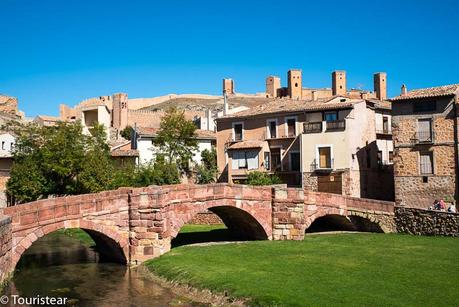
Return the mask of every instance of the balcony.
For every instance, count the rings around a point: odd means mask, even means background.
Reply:
[[[321,171],[326,172],[330,172],[333,170],[334,166],[334,159],[329,159],[326,164],[327,165],[320,165],[320,163],[317,163],[316,159],[314,159],[310,166],[310,171],[313,172],[319,172]]]
[[[414,144],[430,144],[434,143],[435,137],[435,135],[433,131],[417,131],[411,139],[411,143]]]
[[[333,121],[327,121],[326,124],[326,131],[341,131],[345,130],[345,120],[335,120]]]
[[[323,129],[323,123],[321,122],[310,122],[308,123],[304,123],[304,133],[321,133]]]
[[[388,129],[376,129],[376,134],[383,135],[392,135],[392,131],[389,127]]]

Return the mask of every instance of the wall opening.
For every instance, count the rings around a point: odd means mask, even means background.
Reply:
[[[206,214],[211,214],[215,216],[219,222],[213,223],[202,223],[195,218],[181,227],[180,231],[175,238],[172,239],[172,247],[177,247],[183,245],[212,242],[238,241],[259,240],[264,240],[268,238],[267,234],[261,225],[252,215],[241,209],[229,206],[219,206],[210,208]]]
[[[326,215],[315,219],[313,223],[306,229],[306,233],[324,232],[337,231],[357,231],[357,227],[345,216],[337,215],[331,214],[333,215]]]
[[[15,268],[21,270],[22,268],[39,267],[44,267],[57,265],[78,264],[78,263],[111,262],[123,264],[127,263],[125,255],[121,247],[116,241],[101,233],[93,230],[76,228],[71,228],[67,229],[60,229],[50,233],[38,239],[22,254],[20,259]]]

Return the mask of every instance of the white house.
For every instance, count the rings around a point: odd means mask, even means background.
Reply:
[[[153,141],[157,134],[159,128],[149,128],[137,127],[137,135],[136,142],[133,143],[135,148],[133,149],[137,149],[139,154],[139,164],[147,164],[154,161],[155,155],[155,147]],[[211,131],[204,130],[198,129],[196,131],[198,143],[198,150],[194,152],[192,159],[194,163],[199,165],[201,162],[201,153],[206,149],[210,151],[215,144],[216,140],[215,132]]]
[[[9,178],[11,169],[13,162],[12,151],[14,148],[16,140],[14,135],[8,132],[0,132],[0,208],[6,207],[7,203],[7,199],[5,191],[6,191],[6,183]]]

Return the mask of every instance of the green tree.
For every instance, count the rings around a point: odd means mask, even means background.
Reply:
[[[59,196],[63,195],[96,192],[104,189],[108,186],[111,167],[108,145],[104,142],[106,135],[102,126],[96,125],[91,131],[92,135],[86,135],[82,133],[82,127],[79,122],[73,123],[60,122],[55,127],[43,127],[32,123],[22,124],[15,122],[4,127],[16,135],[16,144],[13,154],[14,161],[10,178],[7,183],[7,193],[15,198],[19,203],[47,197],[51,195]]]
[[[157,152],[165,157],[167,163],[174,163],[178,166],[180,170],[184,171],[188,170],[188,162],[192,159],[193,153],[198,149],[198,145],[195,132],[196,127],[192,121],[185,118],[184,111],[179,110],[176,108],[170,108],[161,119],[160,128],[154,141],[155,144],[158,148]]]
[[[256,171],[255,171],[248,173],[247,184],[256,186],[269,185],[277,184],[281,184],[282,182],[278,176],[276,175],[272,175],[267,173]]]
[[[126,126],[122,131],[121,129],[120,135],[127,140],[131,140],[132,132],[133,134],[133,129],[130,125]]]
[[[201,152],[201,158],[202,156],[201,165],[196,167],[197,175],[197,182],[200,184],[205,184],[215,182],[218,171],[217,168],[217,157],[215,148],[213,147],[210,151],[206,149]]]

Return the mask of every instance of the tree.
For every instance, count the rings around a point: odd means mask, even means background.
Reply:
[[[167,110],[165,115],[161,118],[160,128],[154,141],[155,145],[158,147],[157,152],[165,157],[165,162],[170,164],[174,163],[178,166],[180,170],[184,171],[188,170],[188,162],[192,159],[193,153],[198,149],[198,145],[195,132],[196,127],[192,121],[185,118],[184,111],[181,111],[174,107]]]
[[[281,184],[282,182],[278,176],[276,175],[271,175],[267,173],[256,171],[255,171],[248,173],[247,184],[257,186],[268,185]]]
[[[123,138],[127,140],[131,140],[132,135],[133,131],[133,129],[130,125],[126,126],[123,130],[121,130],[120,134]]]
[[[200,184],[204,184],[211,183],[216,181],[216,176],[218,172],[217,167],[217,157],[215,148],[213,147],[210,151],[206,149],[201,152],[202,161],[201,159],[201,165],[197,166],[197,182]]]
[[[107,187],[111,170],[111,165],[108,146],[105,142],[106,135],[102,126],[96,125],[91,131],[92,135],[84,135],[80,122],[72,123],[59,122],[55,127],[43,127],[32,123],[22,124],[15,122],[5,127],[16,135],[16,144],[13,154],[14,163],[11,172],[11,176],[7,183],[7,193],[15,198],[19,203],[47,197],[51,195],[58,196],[72,194],[77,194],[100,191]]]

